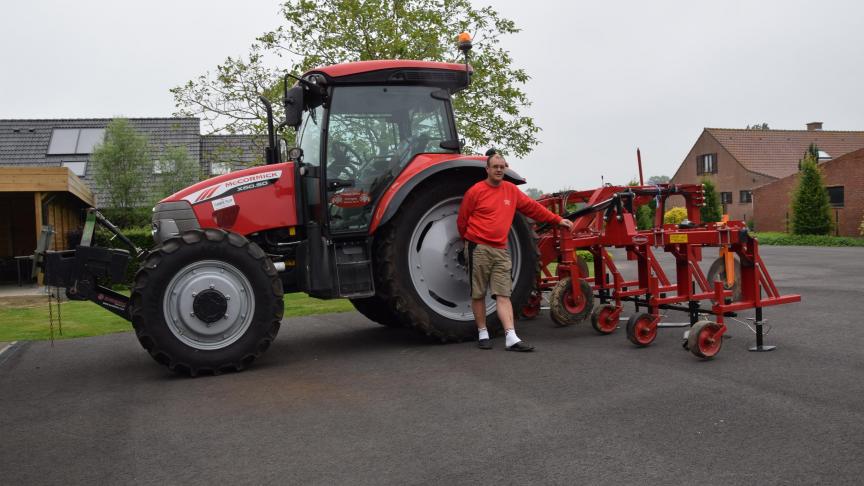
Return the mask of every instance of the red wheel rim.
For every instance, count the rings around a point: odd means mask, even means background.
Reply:
[[[617,327],[617,319],[613,319],[611,318],[614,313],[615,309],[608,307],[603,307],[599,312],[597,316],[597,326],[599,330],[605,333],[610,333],[614,331]]]
[[[569,313],[574,314],[578,314],[584,311],[586,304],[586,300],[580,291],[575,297],[571,288],[564,296],[563,300],[563,304],[565,308]]]
[[[638,319],[634,326],[634,332],[636,341],[642,345],[647,345],[653,342],[657,333],[657,326],[653,324],[653,319],[649,317]]]
[[[718,330],[711,326],[707,326],[700,331],[697,340],[699,351],[706,357],[712,357],[718,353],[722,344],[722,336],[716,336]]]
[[[523,305],[521,312],[523,316],[527,318],[531,318],[536,317],[539,313],[540,309],[540,305],[534,305],[530,303],[524,306]]]

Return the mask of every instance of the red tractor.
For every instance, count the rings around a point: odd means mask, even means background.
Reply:
[[[80,247],[66,252],[47,252],[43,243],[36,256],[49,284],[66,288],[69,298],[92,301],[131,321],[140,342],[156,361],[178,372],[192,375],[242,369],[263,353],[276,336],[283,312],[283,293],[304,292],[316,298],[348,298],[365,317],[388,327],[409,327],[441,341],[458,341],[475,337],[466,270],[455,220],[463,193],[474,183],[485,177],[485,157],[462,155],[450,97],[468,86],[471,72],[466,62],[470,42],[462,43],[466,64],[411,61],[365,61],[325,67],[306,72],[284,95],[286,118],[276,129],[268,104],[269,140],[266,165],[214,177],[165,198],[153,209],[153,235],[156,246],[147,252],[136,248],[94,209],[89,215]],[[518,214],[508,241],[513,258],[514,304],[518,310],[526,303],[535,285],[539,263],[531,226]],[[94,227],[98,222],[119,236],[142,261],[129,298],[106,287],[121,278],[130,252],[92,246]],[[297,147],[287,150],[288,160],[282,162],[277,132],[286,126],[296,129]],[[493,300],[487,306],[491,325],[497,325]],[[506,177],[515,184],[525,181],[511,170]]]

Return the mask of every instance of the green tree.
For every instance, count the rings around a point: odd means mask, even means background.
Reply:
[[[158,199],[168,196],[201,180],[203,175],[198,163],[191,158],[186,147],[182,145],[166,147],[163,157],[160,162],[160,175]]]
[[[669,182],[670,181],[670,177],[665,175],[655,175],[648,178],[648,184],[664,184]]]
[[[95,149],[91,156],[94,163],[96,184],[106,193],[108,207],[113,208],[121,214],[130,214],[148,200],[145,182],[152,171],[153,165],[148,154],[148,141],[146,137],[136,132],[126,119],[118,118],[110,121],[106,127],[104,142]]]
[[[770,129],[768,124],[764,122],[760,124],[759,123],[752,125],[747,124],[746,129],[751,130],[768,130]]]
[[[704,188],[703,191],[705,205],[700,208],[702,222],[719,222],[722,216],[722,212],[720,200],[714,184],[708,179],[703,179],[701,182]]]
[[[525,194],[531,198],[536,200],[540,198],[543,194],[543,192],[537,188],[529,187],[524,190]]]
[[[298,74],[316,66],[354,61],[385,59],[412,59],[461,63],[461,55],[456,47],[456,35],[463,30],[474,35],[470,62],[474,70],[472,86],[453,98],[458,130],[468,143],[467,149],[492,145],[507,147],[517,158],[528,154],[538,142],[536,136],[540,129],[524,111],[531,104],[522,88],[529,78],[525,71],[514,66],[511,56],[500,44],[502,36],[520,32],[513,21],[503,17],[490,7],[474,8],[469,0],[335,0],[331,2],[315,2],[307,0],[288,0],[282,4],[283,24],[258,38],[245,58],[227,58],[212,75],[208,73],[172,89],[179,115],[201,117],[212,131],[264,133],[264,109],[257,100],[259,92],[271,99],[280,114],[281,74],[285,69]],[[265,56],[274,54],[285,61],[281,69],[266,65]]]
[[[798,185],[793,195],[792,204],[792,230],[794,234],[826,235],[830,233],[832,225],[831,220],[829,196],[817,164],[817,159],[808,148],[808,152],[802,161]]]

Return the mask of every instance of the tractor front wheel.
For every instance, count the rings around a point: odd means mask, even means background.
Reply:
[[[156,361],[179,373],[194,376],[202,372],[217,374],[228,370],[239,371],[259,357],[275,339],[283,313],[283,291],[281,281],[272,262],[260,247],[240,235],[215,229],[187,231],[179,237],[169,239],[150,253],[136,275],[131,297],[131,311],[132,323],[140,343]]]

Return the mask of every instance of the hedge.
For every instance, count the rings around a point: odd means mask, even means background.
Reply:
[[[798,235],[776,232],[760,232],[751,234],[758,239],[760,245],[783,246],[815,246],[838,247],[864,247],[864,238],[854,237],[844,237],[821,235]]]

